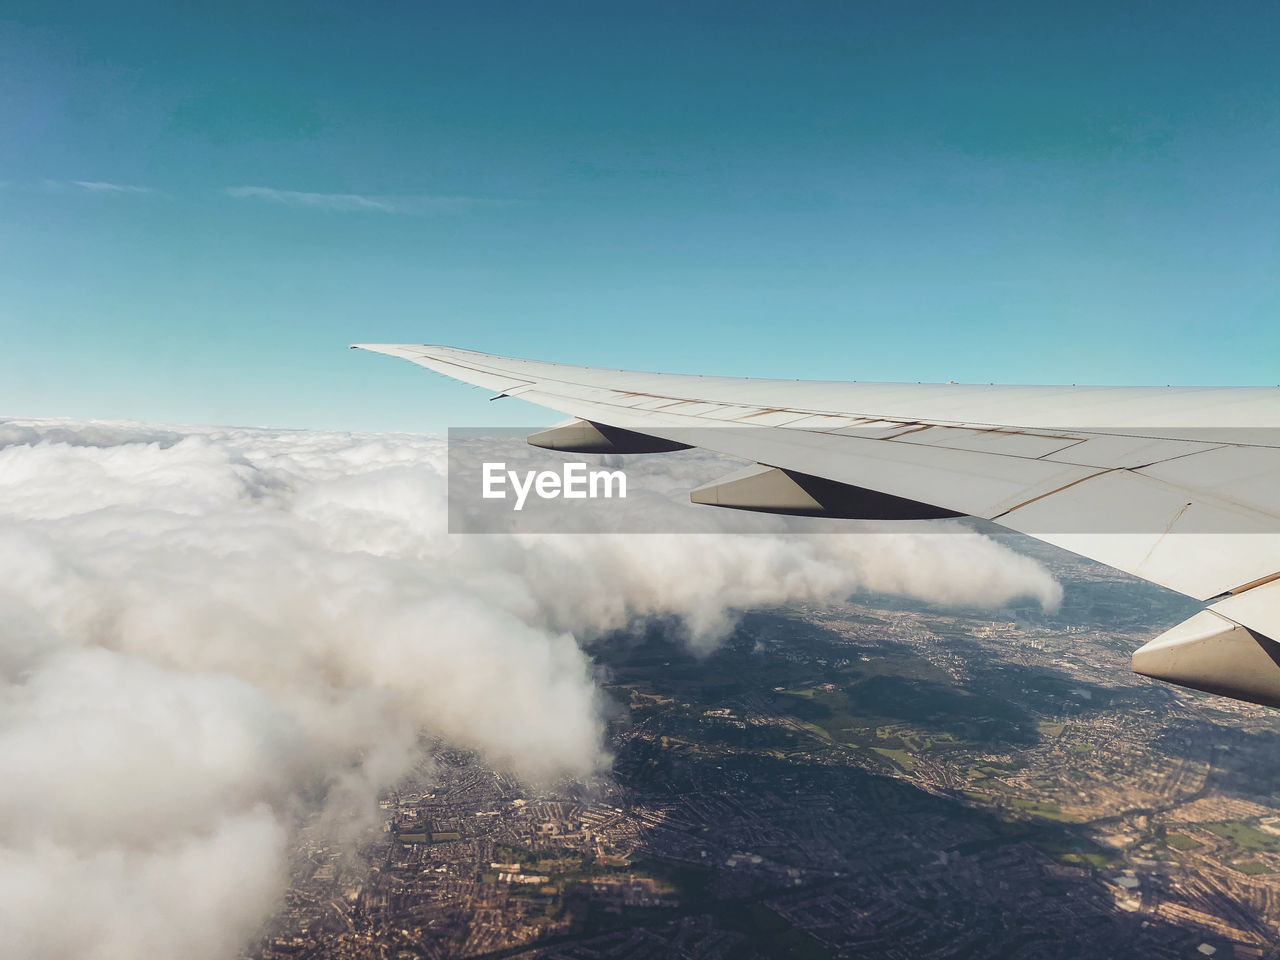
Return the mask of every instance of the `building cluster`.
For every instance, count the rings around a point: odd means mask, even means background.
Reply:
[[[946,958],[1017,955],[1067,959],[1099,956],[1280,958],[1280,729],[1270,712],[1151,684],[1128,674],[1126,657],[1144,634],[1081,626],[1069,633],[1051,622],[864,605],[746,623],[742,675],[725,677],[725,664],[637,657],[614,664],[612,694],[629,711],[612,726],[613,775],[590,784],[566,783],[534,792],[465,753],[435,745],[431,776],[383,799],[383,828],[353,846],[324,840],[319,822],[301,834],[287,904],[253,949],[254,958],[620,958],[768,956]],[[1103,578],[1103,597],[1125,585]]]

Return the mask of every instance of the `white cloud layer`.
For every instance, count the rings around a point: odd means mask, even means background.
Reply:
[[[709,648],[725,636],[739,610],[791,601],[837,599],[860,586],[944,601],[999,604],[1024,594],[1056,604],[1060,589],[1043,568],[981,536],[541,535],[448,536],[445,532],[445,447],[442,438],[150,427],[134,424],[0,421],[0,771],[0,955],[42,960],[133,956],[232,957],[278,904],[292,815],[307,797],[324,796],[347,816],[370,815],[373,799],[413,768],[419,733],[449,739],[524,777],[589,776],[608,765],[602,742],[602,706],[584,641],[652,615],[681,617],[695,646]]]

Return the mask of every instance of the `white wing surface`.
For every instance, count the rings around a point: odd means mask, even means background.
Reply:
[[[1135,671],[1246,700],[1280,705],[1280,613],[1280,387],[1077,387],[793,381],[645,373],[538,362],[429,345],[358,345],[363,349],[398,356],[445,375],[567,414],[578,421],[530,439],[547,447],[572,434],[567,449],[637,451],[696,445],[772,467],[694,492],[695,501],[753,509],[881,518],[971,515],[1047,541],[1208,603],[1207,609],[1135,653]]]

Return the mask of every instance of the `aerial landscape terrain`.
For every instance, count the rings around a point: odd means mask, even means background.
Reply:
[[[748,614],[725,645],[705,657],[692,656],[669,622],[608,636],[591,649],[609,699],[612,770],[589,782],[522,783],[443,741],[424,742],[419,773],[381,799],[381,821],[356,842],[333,842],[319,822],[300,831],[286,903],[246,955],[256,958],[688,958],[1280,957],[1280,726],[1275,711],[1153,682],[1129,673],[1128,657],[1144,640],[1194,611],[1193,602],[1059,551],[1010,538],[1048,566],[1065,586],[1064,603],[1050,614],[1033,605],[981,611],[864,593],[837,604],[806,604]]]
[[[1041,3],[491,0],[420,3],[15,3],[0,11],[0,333],[0,960],[1280,960],[1280,3]]]

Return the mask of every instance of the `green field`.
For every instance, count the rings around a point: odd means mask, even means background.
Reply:
[[[884,748],[880,747],[871,748],[877,753],[883,755],[908,772],[914,769],[916,762],[913,756],[905,750]]]
[[[456,832],[428,832],[419,830],[397,833],[397,839],[403,844],[429,844],[449,842],[461,839],[461,834]]]
[[[1124,863],[1121,857],[1083,838],[1077,839],[1068,834],[1059,833],[1055,836],[1043,836],[1034,841],[1039,848],[1060,862],[1074,865],[1089,866],[1099,869],[1113,869]],[[1061,830],[1046,823],[1044,828]]]
[[[1010,806],[1035,816],[1058,821],[1069,821],[1070,818],[1063,814],[1058,803],[1036,801],[1019,798],[1015,798],[1010,801]]]
[[[1180,851],[1188,851],[1196,849],[1203,845],[1190,837],[1183,834],[1171,833],[1166,836],[1166,844],[1171,848]]]
[[[1232,868],[1242,873],[1249,875],[1257,875],[1270,873],[1272,872],[1270,868],[1258,861],[1244,861],[1231,864]]]
[[[1243,849],[1273,852],[1280,852],[1280,838],[1260,830],[1244,822],[1238,821],[1227,821],[1218,823],[1204,824],[1205,829],[1232,842]]]

